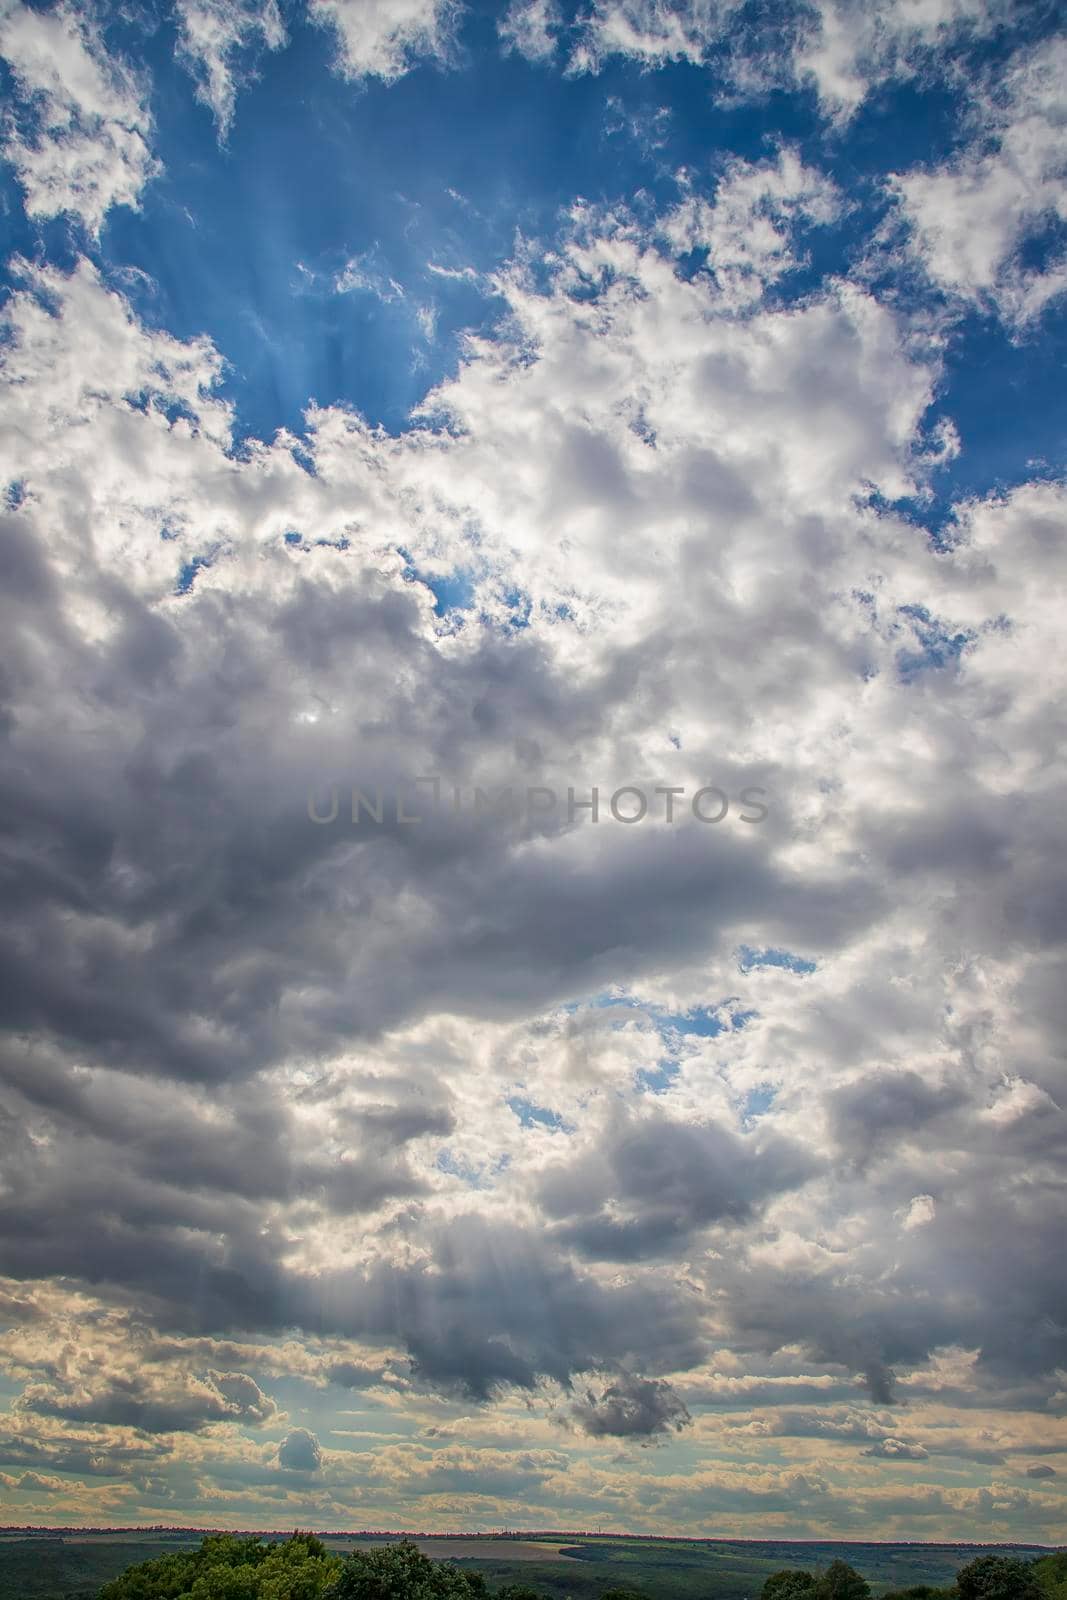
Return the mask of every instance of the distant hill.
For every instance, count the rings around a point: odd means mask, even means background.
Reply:
[[[946,1585],[964,1563],[985,1549],[1033,1556],[1043,1548],[1031,1545],[992,1546],[872,1542],[690,1539],[553,1532],[462,1535],[416,1535],[417,1543],[439,1559],[453,1559],[483,1573],[493,1589],[506,1583],[530,1585],[556,1600],[597,1600],[604,1590],[621,1586],[638,1590],[650,1600],[754,1600],[767,1575],[786,1566],[817,1570],[839,1556],[867,1577],[877,1593],[919,1584]],[[0,1530],[0,1600],[91,1600],[102,1585],[136,1562],[199,1542],[203,1529]],[[322,1535],[329,1548],[339,1551],[400,1536],[382,1531]]]

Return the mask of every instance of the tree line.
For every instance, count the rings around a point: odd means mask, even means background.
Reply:
[[[945,1587],[917,1585],[884,1594],[879,1600],[1067,1600],[1067,1552],[1059,1552],[1033,1560],[990,1554],[979,1556],[961,1567],[952,1585]],[[842,1560],[834,1560],[821,1575],[793,1568],[774,1573],[764,1584],[759,1600],[871,1600],[871,1586],[855,1569]]]
[[[491,1592],[483,1575],[425,1556],[413,1542],[406,1540],[341,1556],[330,1552],[318,1537],[297,1531],[286,1540],[274,1542],[226,1534],[208,1535],[196,1550],[171,1553],[134,1566],[100,1589],[98,1600],[549,1600],[533,1588],[515,1582]],[[953,1585],[943,1589],[920,1584],[885,1595],[879,1600],[1067,1600],[1067,1551],[1030,1561],[988,1553],[962,1566]],[[834,1560],[820,1574],[791,1568],[771,1575],[764,1583],[759,1600],[871,1600],[871,1587],[858,1571],[842,1560]],[[640,1590],[615,1587],[604,1590],[598,1600],[648,1600]]]

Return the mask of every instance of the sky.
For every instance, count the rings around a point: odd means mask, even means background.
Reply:
[[[118,0],[0,1],[2,303],[0,681],[0,1520],[10,1523],[444,1529],[596,1527],[704,1536],[1065,1541],[1067,1472],[1065,676],[1067,247],[1067,39],[1058,6],[1033,0]]]

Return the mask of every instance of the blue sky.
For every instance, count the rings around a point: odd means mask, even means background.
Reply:
[[[164,12],[112,18],[103,35],[113,49],[143,63],[151,75],[152,144],[164,170],[144,191],[138,212],[122,207],[109,212],[91,257],[125,284],[140,315],[184,339],[207,333],[229,363],[224,391],[236,404],[238,430],[268,440],[279,427],[300,431],[307,403],[354,405],[372,422],[398,432],[427,391],[455,369],[464,332],[491,329],[500,311],[487,278],[513,255],[517,234],[548,244],[574,199],[656,213],[675,200],[682,168],[710,183],[728,155],[756,160],[785,139],[842,185],[850,207],[833,228],[801,241],[811,256],[779,286],[786,299],[807,293],[824,275],[854,268],[885,209],[885,180],[891,172],[948,158],[966,141],[957,98],[939,81],[879,84],[846,128],[828,127],[812,86],[717,105],[715,76],[691,63],[668,62],[655,72],[626,56],[610,57],[597,73],[570,74],[500,47],[498,3],[464,7],[446,61],[420,65],[395,82],[349,81],[330,70],[337,53],[335,35],[292,10],[285,49],[241,52],[239,113],[220,148],[217,121],[176,52],[178,24]],[[939,511],[960,493],[983,493],[1018,482],[1034,458],[1054,463],[1062,457],[1063,309],[1053,306],[1038,331],[1009,329],[979,310],[954,322],[935,413],[952,417],[967,448],[935,482]],[[9,168],[4,177],[10,248],[67,262],[86,243],[67,217],[36,224],[23,217],[18,183]],[[981,39],[964,55],[970,71],[993,71],[1004,53]],[[366,284],[338,295],[334,286],[352,261]],[[1057,226],[1036,230],[1030,250],[1056,250]],[[1021,18],[1009,36],[1016,45],[1036,30],[1036,15]],[[434,266],[478,274],[474,279],[447,279]],[[432,307],[432,333],[419,326],[419,312]],[[1005,396],[994,416],[986,400],[991,392]],[[130,283],[131,268],[151,281]]]
[[[7,1009],[0,1061],[0,1325],[0,1492],[17,1522],[449,1527],[593,1525],[698,1535],[1063,1540],[1067,1433],[1061,1231],[1064,1068],[1063,671],[1067,43],[1055,7],[1002,0],[322,0],[0,3],[3,340],[2,863],[11,911],[0,945]]]

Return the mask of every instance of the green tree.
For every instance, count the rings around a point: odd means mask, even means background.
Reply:
[[[341,1558],[329,1554],[322,1542],[310,1535],[296,1533],[284,1543],[272,1546],[258,1571],[257,1600],[318,1600],[336,1579],[341,1569]]]
[[[761,1600],[807,1600],[815,1586],[816,1580],[812,1573],[798,1569],[783,1569],[769,1576],[764,1583],[761,1593]]]
[[[1045,1595],[1045,1600],[1067,1600],[1067,1551],[1060,1551],[1038,1559],[1033,1563],[1033,1572]]]
[[[169,1554],[128,1568],[125,1573],[105,1585],[100,1591],[99,1600],[175,1600],[188,1592],[195,1579],[199,1550]]]
[[[815,1582],[812,1600],[870,1600],[871,1591],[868,1583],[852,1566],[839,1559],[835,1559]]]
[[[961,1568],[956,1577],[956,1585],[961,1600],[1045,1600],[1045,1592],[1035,1571],[1034,1564],[1015,1557],[988,1555],[976,1558]]]
[[[196,1550],[167,1555],[131,1568],[101,1589],[99,1600],[319,1600],[340,1574],[341,1558],[329,1554],[322,1542],[310,1534],[296,1533],[281,1543],[224,1534],[207,1536]]]
[[[432,1560],[421,1553],[413,1542],[405,1540],[373,1549],[353,1551],[345,1560],[339,1575],[329,1593],[329,1600],[488,1600],[489,1593],[485,1580],[480,1574],[468,1573],[447,1562]]]

